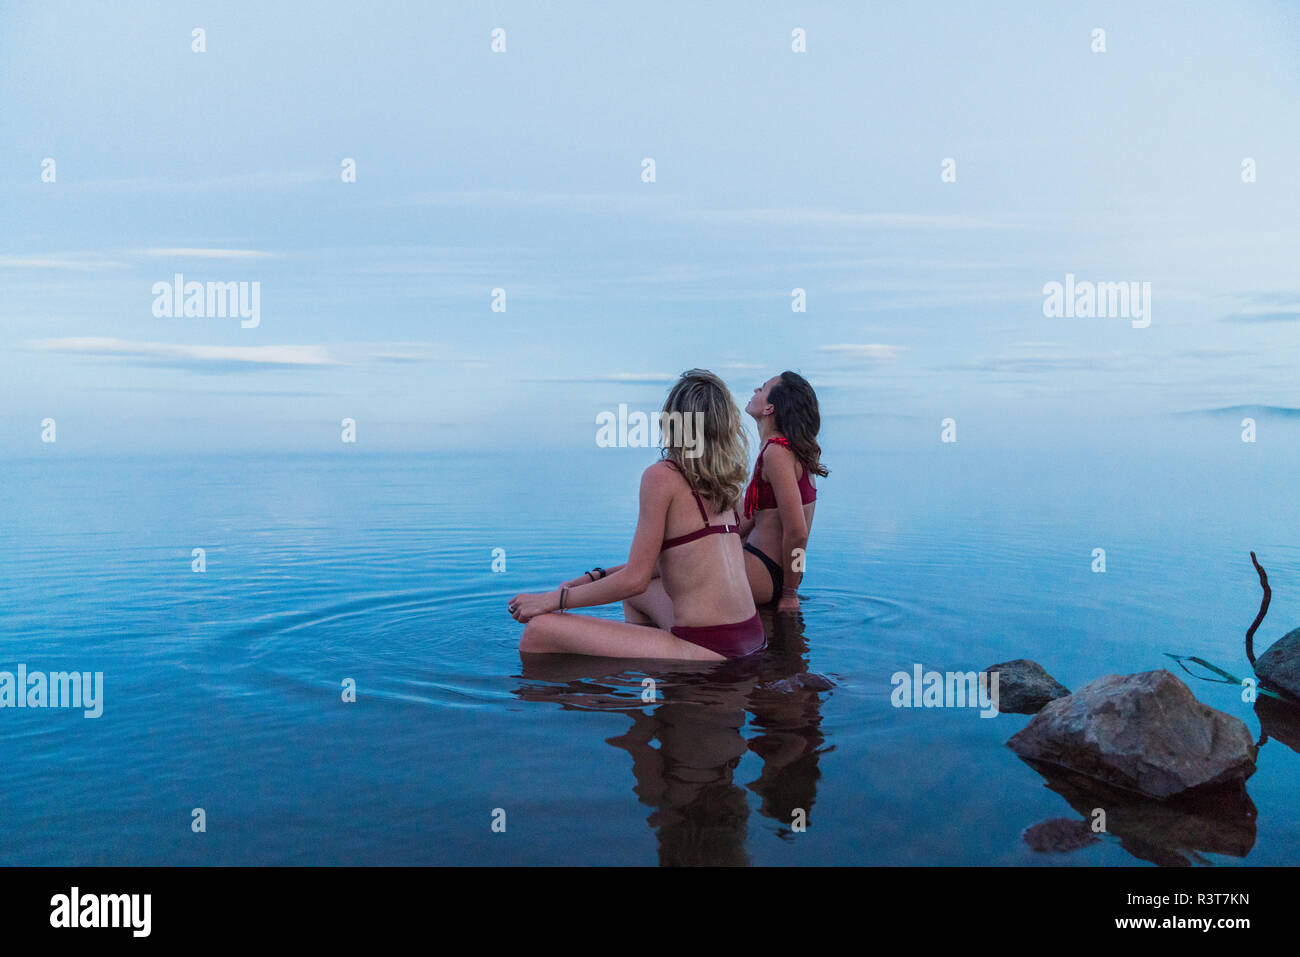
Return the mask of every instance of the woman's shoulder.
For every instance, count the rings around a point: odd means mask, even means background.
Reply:
[[[793,474],[796,480],[801,480],[808,470],[786,440],[781,437],[774,437],[765,451],[766,467],[775,470],[776,474]]]
[[[653,463],[642,472],[642,486],[646,488],[659,488],[668,489],[675,488],[680,480],[680,473],[674,464],[665,458]]]
[[[794,462],[798,459],[788,441],[783,436],[772,436],[762,450],[763,457],[768,460],[779,462]]]

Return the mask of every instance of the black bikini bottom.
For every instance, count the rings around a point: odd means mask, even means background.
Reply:
[[[758,557],[766,568],[772,581],[773,591],[771,600],[761,607],[777,607],[782,596],[784,577],[784,569],[762,551],[747,542],[743,549]]]

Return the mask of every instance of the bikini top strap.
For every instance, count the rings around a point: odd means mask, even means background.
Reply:
[[[702,499],[691,483],[689,478],[681,467],[675,462],[669,459],[664,459],[667,463],[681,474],[688,486],[694,498],[703,520],[706,526],[709,526],[708,517]]]
[[[771,436],[763,445],[757,458],[760,462],[767,447],[774,443],[781,445],[789,449],[789,444],[787,440],[780,436]]]
[[[763,472],[762,465],[763,457],[767,447],[774,442],[784,443],[779,436],[772,436],[763,444],[757,457],[756,458],[754,476],[758,481],[766,482]]]
[[[793,450],[788,440],[781,436],[771,436],[763,446],[756,462],[756,474],[761,471],[761,462],[763,453],[770,444],[775,443],[793,452]],[[798,481],[801,487],[808,479],[808,468],[804,466],[804,473]],[[802,462],[797,463],[802,466]],[[763,481],[767,481],[764,477]]]

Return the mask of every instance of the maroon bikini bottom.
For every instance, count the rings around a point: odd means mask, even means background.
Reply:
[[[766,648],[766,635],[760,616],[757,611],[751,619],[735,623],[702,627],[676,626],[670,630],[676,637],[700,646],[729,658],[743,657]]]

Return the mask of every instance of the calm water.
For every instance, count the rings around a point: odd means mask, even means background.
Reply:
[[[1260,649],[1300,622],[1294,425],[1278,424],[1270,442],[1245,447],[1223,423],[1194,422],[1108,446],[982,448],[972,442],[912,451],[829,452],[811,547],[802,627],[776,628],[762,661],[693,670],[569,658],[522,665],[507,598],[625,558],[646,450],[596,450],[545,457],[381,455],[350,449],[321,456],[93,459],[62,454],[4,464],[0,473],[0,669],[103,671],[106,704],[99,720],[60,710],[0,710],[0,864],[672,864],[1076,864],[1300,862],[1300,828],[1293,810],[1300,755],[1276,738],[1262,748],[1246,805],[1186,814],[1090,791],[1086,783],[1047,780],[1003,746],[1027,717],[890,707],[890,674],[903,669],[968,670],[1031,656],[1073,689],[1102,674],[1173,666],[1164,651],[1198,655],[1246,675],[1241,639],[1260,601],[1248,550],[1259,552],[1275,592],[1257,643]],[[1037,855],[1021,839],[1025,828],[1049,818],[1078,818],[1096,805],[1118,809],[1102,842],[1069,854]],[[1199,698],[1260,728],[1256,715],[1233,688],[1185,678]],[[779,680],[809,670],[832,678],[832,691],[786,690]],[[640,701],[644,676],[658,680],[659,702]],[[1107,573],[1090,571],[1092,548],[1107,548]],[[207,572],[191,571],[192,548],[207,549]],[[207,833],[191,832],[192,809],[205,809]],[[807,832],[791,833],[794,808],[807,812]],[[507,571],[491,571],[491,551],[505,548]],[[341,682],[356,681],[357,702],[341,701]],[[494,808],[506,811],[506,833],[491,831]]]

